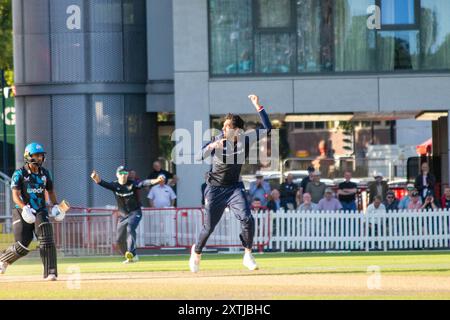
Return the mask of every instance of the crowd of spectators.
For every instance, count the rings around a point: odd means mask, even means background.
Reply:
[[[263,175],[258,175],[255,182],[250,183],[249,200],[253,209],[258,210],[265,209],[273,211],[283,210],[312,211],[323,211],[334,212],[338,211],[353,212],[358,211],[358,203],[359,189],[357,184],[352,181],[352,172],[348,171],[343,174],[344,181],[337,185],[334,190],[321,181],[321,172],[309,167],[307,176],[297,185],[292,174],[287,175],[285,180],[278,189],[272,189],[269,183],[265,181]],[[367,185],[368,204],[365,213],[390,212],[401,210],[435,210],[439,208],[450,209],[450,187],[445,188],[441,199],[436,199],[435,193],[436,178],[430,172],[428,163],[422,163],[421,172],[417,177],[414,184],[408,183],[405,189],[404,196],[396,199],[396,193],[390,189],[381,172],[374,173],[374,181]]]
[[[321,172],[311,166],[307,168],[308,174],[299,184],[295,183],[293,174],[288,174],[285,180],[278,188],[274,188],[265,180],[263,175],[258,174],[255,181],[251,182],[248,192],[249,202],[253,210],[268,210],[275,211],[282,210],[343,212],[354,212],[358,210],[358,185],[352,181],[352,172],[348,171],[344,173],[343,181],[332,189],[321,181]],[[437,199],[435,195],[436,178],[430,171],[429,165],[425,162],[421,166],[421,172],[416,178],[414,183],[407,184],[403,198],[397,199],[395,192],[390,189],[381,172],[374,173],[374,181],[367,186],[368,203],[365,213],[384,212],[393,212],[399,210],[434,210],[439,208],[450,209],[450,187],[446,187],[441,198]],[[165,180],[147,191],[147,197],[150,207],[159,208],[176,207],[176,186],[178,179],[174,174],[163,169],[160,161],[153,161],[152,172],[148,174],[147,179],[155,179],[162,175]],[[202,205],[205,205],[204,193],[206,186],[207,173],[205,176],[205,182],[201,185],[202,197]],[[139,180],[135,172],[130,170],[130,179]]]

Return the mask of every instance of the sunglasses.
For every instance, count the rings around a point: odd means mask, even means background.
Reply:
[[[127,171],[119,171],[119,174],[122,175],[127,175],[130,173]]]

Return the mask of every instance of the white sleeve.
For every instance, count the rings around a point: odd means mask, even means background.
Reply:
[[[177,197],[175,193],[171,187],[169,187],[170,189],[170,194],[171,200],[175,200]]]
[[[147,196],[148,199],[154,200],[155,195],[154,194],[153,188],[152,187]]]

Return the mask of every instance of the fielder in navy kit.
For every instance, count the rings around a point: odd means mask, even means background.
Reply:
[[[245,250],[243,264],[250,270],[258,270],[252,251],[255,223],[245,193],[244,185],[240,180],[241,167],[249,157],[253,138],[258,142],[262,136],[263,130],[259,130],[243,133],[244,121],[238,115],[228,114],[223,125],[222,134],[214,139],[202,149],[202,160],[212,157],[212,168],[207,177],[207,185],[204,193],[205,201],[205,222],[197,241],[192,247],[189,264],[191,272],[198,272],[202,251],[206,244],[209,237],[220,220],[227,206],[230,210],[241,223],[241,230],[240,239]],[[267,113],[259,103],[259,98],[255,95],[248,96],[259,114],[266,134],[269,135],[272,127]]]
[[[92,180],[97,184],[105,188],[114,192],[117,202],[118,210],[120,215],[117,227],[117,242],[121,254],[125,255],[126,261],[125,259],[124,263],[138,262],[138,257],[136,254],[136,230],[142,217],[141,204],[138,195],[138,190],[145,187],[157,184],[165,177],[161,176],[156,179],[150,179],[139,182],[128,179],[129,175],[129,171],[123,166],[119,166],[116,171],[117,180],[113,182],[107,182],[102,180],[97,172],[94,170],[91,175]]]

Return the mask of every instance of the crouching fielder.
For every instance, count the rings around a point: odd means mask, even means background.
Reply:
[[[44,268],[43,278],[50,281],[55,281],[58,275],[57,268],[57,258],[56,249],[53,236],[53,229],[49,219],[49,214],[46,205],[45,191],[47,191],[50,200],[53,204],[51,212],[52,216],[58,221],[63,221],[67,208],[65,204],[57,205],[56,194],[53,188],[53,182],[50,174],[48,170],[42,167],[45,160],[45,152],[43,146],[37,143],[31,143],[25,148],[24,159],[25,165],[21,168],[15,171],[12,177],[11,187],[15,209],[13,209],[13,228],[15,243],[10,247],[4,251],[0,258],[0,274],[5,273],[7,266],[12,264],[29,253],[28,247],[33,239],[33,234],[36,234],[39,244],[40,254]]]

